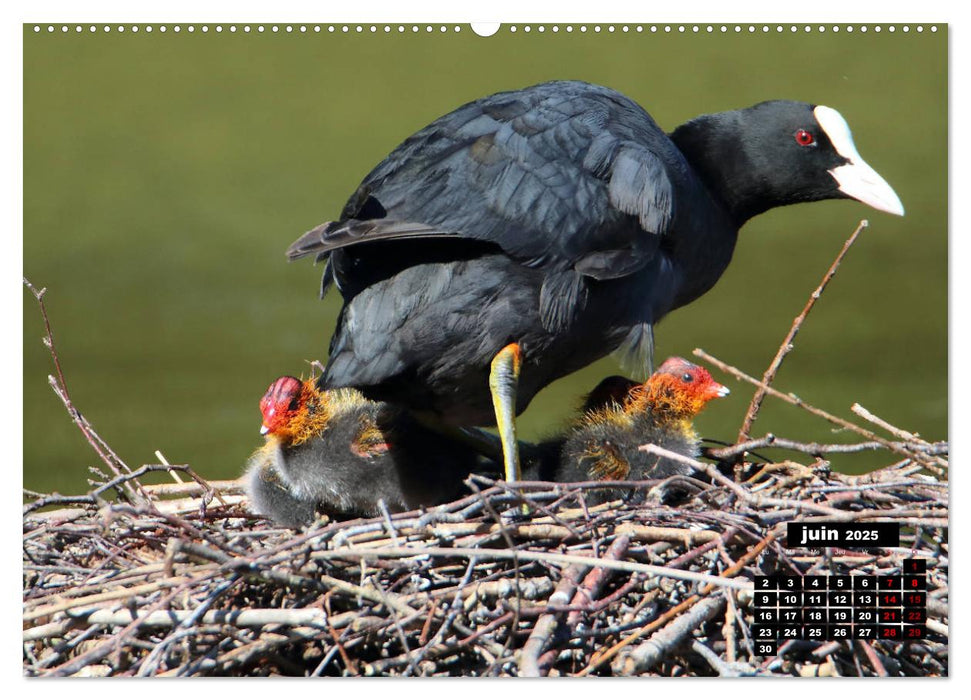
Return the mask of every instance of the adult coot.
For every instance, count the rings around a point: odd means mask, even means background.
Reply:
[[[646,111],[628,97],[605,87],[574,81],[558,81],[489,96],[459,107],[408,138],[366,176],[337,219],[309,231],[290,247],[288,257],[328,258],[321,291],[334,281],[344,298],[321,386],[358,388],[367,396],[423,410],[452,425],[499,424],[508,480],[518,477],[514,418],[545,385],[625,345],[649,372],[653,347],[652,328],[665,314],[698,298],[716,283],[731,259],[739,227],[748,219],[775,206],[833,198],[853,198],[886,212],[904,213],[895,191],[859,156],[845,120],[834,108],[789,101],[768,101],[745,109],[700,116],[665,134]]]

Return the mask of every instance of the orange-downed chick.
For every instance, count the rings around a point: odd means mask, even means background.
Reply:
[[[581,415],[563,438],[549,444],[543,476],[562,482],[603,481],[638,481],[692,473],[691,465],[640,450],[641,445],[652,444],[688,457],[697,457],[700,451],[700,440],[692,425],[693,418],[713,399],[726,396],[730,390],[715,381],[707,370],[679,357],[673,357],[666,360],[646,382],[641,384],[619,377],[611,377],[600,383],[588,397]],[[611,491],[594,491],[587,496],[587,502],[603,502],[611,497]]]
[[[478,463],[474,450],[427,429],[404,411],[384,403],[369,401],[354,389],[320,390],[313,379],[305,381],[286,375],[272,382],[260,402],[266,444],[253,454],[247,464],[245,480],[252,510],[286,527],[299,527],[313,522],[318,511],[334,516],[371,516],[379,514],[382,499],[391,513],[443,503],[461,494],[463,481]]]

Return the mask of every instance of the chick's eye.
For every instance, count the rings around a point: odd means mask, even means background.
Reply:
[[[693,381],[693,376],[689,373],[684,373],[682,376],[682,381],[689,383]]]
[[[800,129],[795,132],[794,137],[797,143],[801,146],[810,146],[815,144],[815,139],[813,135],[804,129]]]

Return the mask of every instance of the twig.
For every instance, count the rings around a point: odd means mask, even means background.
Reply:
[[[932,445],[923,440],[917,435],[896,427],[884,420],[873,414],[858,403],[854,403],[851,407],[851,411],[868,421],[880,427],[894,435],[902,439],[912,443],[916,442],[924,448],[920,451],[930,455],[939,454],[934,448],[942,444]],[[935,458],[936,463],[943,467],[948,467],[948,461],[939,458]]]
[[[32,513],[40,508],[52,505],[79,504],[86,504],[98,507],[104,504],[104,500],[100,497],[107,491],[136,480],[145,474],[154,472],[180,470],[197,478],[192,470],[185,465],[143,465],[137,469],[125,474],[120,474],[113,479],[101,484],[83,496],[70,497],[56,496],[47,496],[25,505],[23,509],[23,515]],[[45,514],[47,518],[57,517],[57,512]],[[146,503],[142,505],[149,505],[151,499],[146,492]]]
[[[870,662],[872,664],[877,675],[881,677],[888,677],[889,675],[885,667],[879,658],[872,646],[865,640],[857,639],[859,640],[855,640],[859,648],[861,648]]]
[[[131,472],[127,465],[111,450],[77,409],[70,397],[55,345],[51,326],[44,301],[46,288],[38,290],[25,276],[23,283],[31,291],[38,303],[44,322],[46,334],[43,340],[51,355],[57,377],[49,376],[49,382],[55,393],[61,400],[72,419],[99,457],[116,476],[121,476],[123,472]],[[124,482],[124,490],[135,503],[148,498],[143,495],[139,495],[129,482]]]
[[[521,566],[516,547],[505,523],[490,501],[486,499],[483,493],[476,484],[474,478],[470,478],[465,482],[479,499],[484,509],[495,522],[502,537],[505,541],[513,563],[514,582],[516,593],[514,600],[513,616],[510,622],[510,633],[507,637],[495,662],[490,665],[489,676],[508,649],[512,639],[512,632],[519,626],[520,612],[522,604],[521,585]],[[519,496],[521,513],[528,513],[528,506],[521,493],[512,495]]]
[[[652,444],[640,446],[639,450],[684,463],[704,472],[714,480],[729,488],[744,501],[759,506],[772,506],[778,508],[791,508],[835,516],[844,515],[836,509],[809,501],[802,501],[761,496],[746,489],[725,477],[712,465],[694,459]]]
[[[899,438],[911,442],[922,442],[918,436],[914,434],[896,427],[890,424],[872,413],[858,403],[854,403],[851,407],[852,412],[870,422],[875,424]]]
[[[66,663],[51,669],[48,675],[57,676],[66,676],[74,674],[79,670],[104,658],[119,646],[123,640],[136,631],[141,626],[141,619],[137,617],[114,637],[100,643],[92,649]],[[145,611],[146,616],[169,604],[183,589],[186,584],[182,584],[171,591],[151,606],[149,610]]]
[[[378,506],[382,517],[387,528],[388,533],[394,546],[400,546],[400,542],[394,525],[387,507],[383,499],[378,499]]]
[[[462,612],[462,591],[468,585],[477,562],[472,558],[467,566],[466,571],[448,608],[448,615],[431,640],[424,645],[418,650],[414,662],[416,666],[423,661],[430,648],[438,647],[445,639],[458,615]],[[433,615],[429,615],[429,620],[433,619]]]
[[[566,626],[573,630],[578,624],[582,616],[579,606],[590,606],[598,597],[602,588],[610,578],[611,570],[595,567],[586,575],[574,594],[571,605],[577,609],[567,615]],[[609,560],[621,560],[626,555],[631,539],[627,536],[623,535],[616,538],[603,557]]]
[[[556,614],[550,613],[541,616],[533,626],[533,630],[523,647],[520,658],[520,675],[524,677],[539,677],[543,675],[540,668],[539,658],[545,649],[557,627],[557,619]],[[567,567],[564,571],[561,579],[548,601],[548,605],[565,605],[570,601],[581,578],[590,567],[575,563]]]
[[[609,661],[633,642],[642,636],[659,628],[682,613],[700,600],[701,595],[706,595],[715,589],[711,586],[707,586],[702,589],[700,594],[693,595],[656,619],[647,624],[608,649],[596,652],[587,666],[582,669],[578,675],[583,676],[590,674],[599,667]],[[753,547],[749,549],[735,564],[724,571],[722,575],[733,576],[751,561],[759,556],[763,550],[775,541],[775,535],[769,534]]]
[[[763,437],[720,448],[708,448],[704,454],[714,459],[722,460],[769,447],[800,452],[811,455],[844,454],[887,449],[886,443],[874,441],[855,443],[831,443],[802,442],[781,438],[769,433]],[[922,452],[929,455],[945,454],[949,448],[947,442],[929,443],[909,441],[892,443],[903,449]]]
[[[703,657],[714,670],[722,677],[738,677],[742,674],[733,666],[733,662],[725,662],[711,649],[695,638],[690,644],[690,648],[696,653]]]
[[[828,413],[807,403],[794,394],[786,394],[764,384],[732,366],[725,363],[710,355],[698,347],[693,354],[703,359],[737,378],[762,388],[766,393],[805,410],[838,426],[855,432],[870,440],[878,442],[891,451],[916,459],[938,475],[943,474],[939,468],[930,464],[930,460],[922,454],[908,450],[897,443],[885,439],[851,422]]]
[[[765,396],[765,390],[772,382],[785,357],[793,348],[793,342],[807,316],[837,271],[844,257],[859,235],[862,230],[868,226],[867,220],[862,220],[844,244],[841,250],[815,290],[810,296],[801,313],[796,316],[790,329],[779,348],[774,358],[763,375],[761,385],[757,389],[752,398],[738,435],[737,442],[747,440]]]
[[[685,613],[656,633],[648,640],[632,650],[628,655],[619,657],[614,665],[616,671],[625,676],[649,669],[657,663],[672,649],[683,641],[693,630],[719,613],[726,604],[723,594],[696,602],[689,612]]]

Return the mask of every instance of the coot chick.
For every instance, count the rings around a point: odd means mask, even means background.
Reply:
[[[380,514],[378,500],[383,500],[391,513],[444,503],[462,494],[462,482],[479,462],[473,448],[427,429],[399,408],[365,399],[359,392],[351,389],[321,391],[314,380],[303,381],[286,375],[273,382],[260,402],[266,443],[249,459],[245,479],[252,510],[286,527],[298,527],[312,523],[318,510],[336,516],[372,516]]]
[[[541,463],[527,470],[527,475],[538,479],[563,482],[612,481],[638,481],[692,473],[692,467],[674,459],[657,456],[638,449],[643,445],[652,444],[694,459],[699,453],[699,438],[692,425],[692,420],[710,400],[728,395],[728,388],[714,381],[707,370],[679,357],[671,357],[643,385],[617,376],[606,379],[588,396],[582,413],[565,435],[540,445]],[[599,503],[617,497],[617,489],[584,492],[587,503]]]
[[[732,257],[739,228],[750,218],[778,205],[850,197],[883,211],[903,215],[903,207],[891,187],[858,155],[846,120],[833,108],[791,101],[768,101],[743,109],[700,116],[666,134],[637,103],[613,89],[576,81],[557,81],[484,97],[439,118],[404,141],[366,176],[337,219],[312,229],[289,247],[288,256],[328,259],[320,293],[334,281],[345,300],[331,341],[329,362],[319,382],[322,388],[356,387],[369,399],[398,403],[454,425],[499,425],[508,480],[519,478],[514,418],[544,386],[624,346],[645,375],[652,370],[653,326],[669,312],[700,297],[718,281]]]

